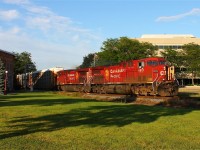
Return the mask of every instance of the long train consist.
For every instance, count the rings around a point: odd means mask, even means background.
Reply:
[[[148,58],[136,60],[132,60],[127,62],[123,62],[117,65],[111,66],[102,66],[71,70],[62,70],[57,73],[57,86],[59,90],[68,91],[90,92],[97,93],[113,93],[126,94],[149,95],[170,96],[174,96],[178,94],[178,82],[175,78],[174,73],[174,67],[167,64],[165,58],[154,57],[150,57],[152,58]]]

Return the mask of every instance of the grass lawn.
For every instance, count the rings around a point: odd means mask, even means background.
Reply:
[[[0,150],[10,149],[72,149],[91,150],[124,149],[200,149],[200,110],[177,108],[169,108],[157,106],[146,106],[129,104],[112,102],[103,102],[92,100],[71,97],[50,92],[34,92],[32,93],[21,93],[13,95],[0,96]]]

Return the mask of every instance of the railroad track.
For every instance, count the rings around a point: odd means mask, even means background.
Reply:
[[[200,100],[189,97],[182,97],[176,96],[170,97],[152,96],[134,96],[118,94],[105,94],[87,93],[81,93],[81,94],[78,92],[60,92],[63,94],[73,96],[81,97],[98,100],[101,101],[113,101],[125,103],[140,105],[146,105],[153,106],[155,105],[173,107],[183,107],[198,108],[199,110],[200,106]]]
[[[138,96],[134,95],[134,96],[118,94],[102,94],[90,93],[88,94],[84,94],[83,97],[97,99],[95,100],[110,101],[116,101],[128,103],[138,103],[138,104],[142,102],[142,103],[146,103],[150,104],[148,103],[157,104],[163,102],[177,100],[180,98],[178,96],[170,97],[153,96]]]

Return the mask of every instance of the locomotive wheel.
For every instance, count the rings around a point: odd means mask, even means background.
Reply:
[[[137,86],[133,89],[135,90],[135,94],[141,95],[142,97],[142,95],[145,96],[147,95],[147,88],[141,85]],[[133,90],[132,89],[132,91],[133,91]]]
[[[97,93],[97,87],[95,86],[92,87],[92,92],[95,93]]]
[[[99,86],[97,86],[96,91],[98,94],[101,94],[101,87]]]
[[[101,93],[99,94],[106,94],[106,88],[105,87],[101,87]]]
[[[97,89],[97,93],[100,94],[106,94],[105,87],[102,87],[98,86]]]
[[[89,93],[91,92],[91,87],[92,86],[88,85],[84,87],[84,92]]]
[[[131,86],[131,94],[136,94],[135,91],[135,87],[133,86]]]
[[[60,91],[64,91],[64,87],[65,86],[61,85],[59,86],[58,87],[59,92]]]
[[[167,90],[163,88],[159,88],[158,91],[158,95],[162,96],[163,97],[171,96],[170,92]]]
[[[78,90],[80,93],[83,92],[83,87],[82,86],[78,86]]]
[[[175,86],[173,90],[173,94],[174,96],[178,95],[178,86]]]
[[[159,85],[157,90],[158,94],[158,95],[166,97],[167,96],[173,96],[178,95],[178,86],[173,84],[169,84],[171,83],[167,84],[163,84]]]
[[[131,86],[131,90],[132,94],[141,95],[146,96],[151,95],[155,95],[153,88],[152,90],[152,85],[138,85],[136,86]]]

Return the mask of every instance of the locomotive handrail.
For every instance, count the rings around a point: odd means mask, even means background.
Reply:
[[[90,85],[93,78],[93,76],[89,77],[89,79],[88,81],[86,77],[85,76],[84,82],[84,86],[89,85]]]
[[[154,83],[157,81],[158,75],[159,73],[157,71],[157,76],[153,82],[152,83],[152,87],[153,91],[155,91],[154,87]]]
[[[174,74],[174,78],[176,81],[178,86],[179,86],[179,82],[176,78]]]

